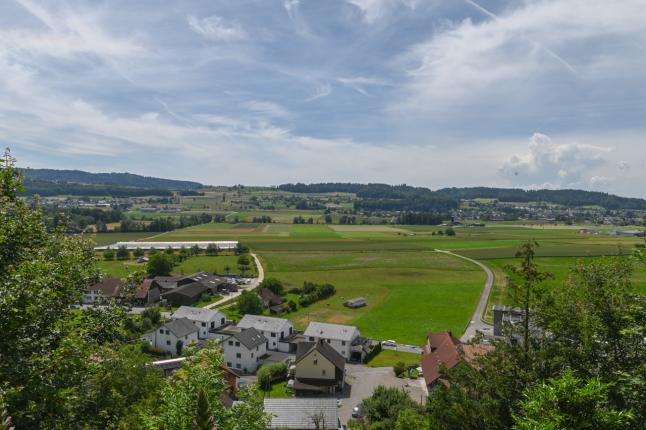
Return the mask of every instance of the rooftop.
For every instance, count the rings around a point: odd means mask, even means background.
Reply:
[[[265,412],[271,415],[270,429],[297,429],[301,430],[318,429],[338,429],[339,423],[336,398],[266,398],[264,401]],[[322,418],[318,427],[312,418],[316,416]]]
[[[225,315],[221,312],[216,310],[186,306],[180,306],[171,316],[172,319],[186,318],[197,321],[208,322],[213,320],[223,318],[221,317]]]
[[[256,329],[252,327],[253,328],[243,329],[242,331],[238,332],[231,333],[231,335],[248,349],[251,349],[256,347],[267,342],[266,337]]]
[[[355,333],[359,335],[357,327],[353,326],[335,324],[316,322],[311,322],[304,333],[305,336],[322,338],[339,340],[350,341],[355,337]]]
[[[182,337],[200,331],[190,320],[185,318],[171,320],[162,326],[169,330],[177,337]]]
[[[246,314],[240,321],[236,326],[243,328],[249,328],[253,327],[261,331],[275,332],[279,332],[285,325],[291,323],[288,319],[255,315]]]

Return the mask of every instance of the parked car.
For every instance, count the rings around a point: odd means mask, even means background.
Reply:
[[[397,345],[396,341],[392,340],[384,340],[386,341],[382,341],[381,344],[383,346],[393,347],[397,347]]]
[[[359,403],[353,408],[352,413],[352,417],[355,418],[359,419],[363,418],[364,410],[363,404],[361,403]]]

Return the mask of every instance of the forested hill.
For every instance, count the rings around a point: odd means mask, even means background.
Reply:
[[[27,179],[37,182],[41,181],[74,183],[81,184],[101,184],[116,185],[128,187],[173,190],[182,190],[203,188],[202,184],[196,182],[188,181],[174,180],[143,176],[129,173],[93,173],[77,170],[35,169],[21,169]]]
[[[307,184],[298,183],[279,185],[279,190],[302,193],[324,193],[337,192],[354,193],[360,199],[356,207],[364,209],[380,209],[425,210],[440,211],[457,207],[460,200],[480,198],[492,198],[504,202],[542,202],[558,204],[570,207],[597,205],[609,209],[635,209],[646,210],[646,200],[642,199],[621,197],[605,193],[579,190],[530,190],[480,187],[456,188],[446,188],[434,191],[427,188],[402,185],[342,183],[329,183]]]

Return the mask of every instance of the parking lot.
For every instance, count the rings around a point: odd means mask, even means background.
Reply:
[[[352,409],[364,399],[370,397],[376,387],[380,385],[401,388],[407,391],[415,401],[422,403],[425,402],[427,395],[422,377],[414,380],[406,378],[402,379],[395,377],[392,367],[386,367],[370,368],[362,365],[352,364],[346,364],[346,388],[341,398],[341,405],[339,409],[339,417],[342,424],[346,424],[351,417]]]

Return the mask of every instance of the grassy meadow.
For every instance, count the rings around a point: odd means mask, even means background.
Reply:
[[[175,266],[172,273],[175,275],[186,275],[202,271],[215,273],[223,275],[226,273],[236,275],[240,274],[237,263],[238,256],[230,255],[207,256],[201,255],[199,256],[192,256]],[[99,268],[105,273],[107,277],[124,278],[130,273],[137,270],[146,270],[146,263],[137,263],[135,259],[125,260],[113,260],[111,261],[101,260],[100,254],[97,256]],[[251,271],[247,272],[245,276],[257,277],[257,269],[252,259]],[[228,266],[229,270],[225,270]]]

